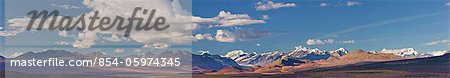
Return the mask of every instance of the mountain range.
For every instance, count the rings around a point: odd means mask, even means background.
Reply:
[[[235,76],[262,76],[273,75],[283,77],[348,77],[365,77],[361,75],[369,76],[370,75],[384,77],[448,77],[449,58],[450,54],[446,52],[444,55],[425,57],[416,57],[414,58],[406,56],[403,56],[391,53],[371,52],[360,50],[356,50],[349,52],[345,53],[343,49],[339,49],[334,51],[340,51],[345,54],[341,56],[331,56],[327,59],[316,60],[314,61],[309,60],[305,60],[288,57],[288,53],[279,59],[274,61],[270,64],[263,66],[254,66],[250,68],[252,69],[247,68],[231,67],[226,67],[216,72],[206,74],[210,75]],[[302,50],[294,50],[291,52],[308,51],[304,49]],[[332,54],[337,52],[328,51]],[[315,52],[320,52],[315,49]]]
[[[160,52],[160,54],[156,54],[153,52],[146,52],[139,54],[122,57],[117,57],[121,60],[125,60],[122,58],[133,57],[133,58],[138,57],[142,58],[149,57],[179,57],[184,58],[183,61],[188,62],[192,62],[185,65],[192,65],[195,70],[207,70],[211,71],[215,70],[219,70],[222,68],[231,66],[238,67],[242,67],[262,66],[273,65],[273,63],[280,59],[287,60],[310,61],[319,61],[317,62],[329,61],[335,59],[340,58],[350,53],[347,49],[343,48],[339,48],[335,50],[330,51],[326,51],[315,48],[312,49],[301,46],[297,46],[292,50],[288,52],[278,52],[278,51],[259,54],[255,52],[251,53],[244,52],[243,50],[235,50],[231,51],[224,55],[216,55],[208,53],[197,54],[193,54],[187,51],[170,51]],[[57,57],[61,59],[92,59],[95,57],[113,57],[101,52],[94,52],[83,54],[76,52],[71,52],[63,50],[48,50],[41,52],[28,52],[18,56],[13,59],[29,59],[33,58],[38,59],[54,58]],[[418,53],[418,52],[411,48],[407,48],[403,49],[395,50],[384,49],[379,52],[366,52],[368,53],[391,54],[396,55],[401,57],[414,58],[420,57],[421,58],[425,57],[438,56],[449,52],[447,51],[442,51],[431,54]],[[354,56],[360,56],[359,54]],[[361,59],[367,59],[366,57]],[[186,59],[192,59],[190,60],[184,60]]]
[[[121,57],[116,57],[123,61],[126,58],[148,58],[167,57],[165,58],[175,57],[180,58],[180,61],[184,64],[179,68],[164,68],[160,69],[153,67],[125,67],[121,66],[117,67],[68,67],[60,68],[62,67],[45,68],[45,67],[34,70],[28,70],[36,68],[24,67],[6,67],[18,72],[33,73],[41,71],[47,71],[59,69],[74,70],[66,72],[62,71],[46,72],[48,73],[74,73],[74,71],[80,74],[95,74],[92,72],[101,72],[104,74],[112,73],[116,72],[125,73],[137,72],[142,73],[171,72],[175,70],[181,70],[177,73],[184,71],[191,71],[194,73],[217,74],[231,74],[229,73],[238,74],[247,73],[270,74],[282,74],[308,71],[328,68],[329,69],[343,67],[356,64],[361,65],[372,64],[381,62],[414,59],[423,59],[440,56],[448,53],[448,51],[440,51],[430,54],[420,53],[411,48],[395,50],[384,49],[379,52],[358,50],[350,51],[344,48],[340,48],[330,51],[326,51],[316,48],[312,48],[314,49],[298,46],[288,52],[278,52],[278,51],[259,54],[255,52],[251,53],[244,52],[243,50],[233,50],[224,55],[216,55],[205,52],[200,54],[194,54],[188,51],[166,51],[156,54],[153,52],[145,52],[138,54]],[[41,52],[28,52],[13,58],[5,58],[8,59],[32,59],[30,58],[40,59],[57,58],[65,60],[76,59],[92,59],[95,57],[114,57],[101,52],[94,52],[83,54],[76,52],[71,52],[63,50],[48,50]],[[146,71],[149,70],[158,70],[159,71]],[[39,72],[44,74],[45,72]],[[85,73],[90,72],[92,73]]]
[[[61,60],[93,60],[96,56],[97,58],[104,57],[113,57],[118,58],[119,61],[125,62],[125,58],[160,58],[158,57],[165,58],[181,58],[178,60],[182,63],[180,67],[175,67],[171,69],[166,70],[154,71],[152,72],[169,72],[175,70],[194,71],[212,71],[219,70],[224,67],[233,66],[240,67],[240,65],[228,58],[217,55],[213,55],[205,53],[200,55],[194,54],[188,51],[167,51],[161,52],[157,54],[153,52],[146,52],[139,54],[126,56],[122,57],[118,57],[107,55],[102,52],[94,52],[83,54],[76,52],[71,52],[63,50],[47,50],[40,52],[28,52],[18,56],[14,58],[6,58],[11,60],[16,59],[16,60],[25,59],[40,59],[57,58]],[[68,70],[66,71],[60,71],[46,72],[49,73],[75,73],[75,71],[81,73],[84,71],[87,72],[93,72],[97,71],[100,72],[107,71],[126,72],[125,69],[129,72],[130,70],[139,71],[145,71],[140,73],[145,73],[147,69],[153,70],[154,69],[165,69],[167,68],[155,67],[124,67],[123,65],[116,67],[63,67],[65,68],[57,67],[38,67],[40,68],[34,67],[7,67],[9,70],[27,73],[32,73],[41,71],[41,73],[45,73],[44,71],[48,71],[55,70],[59,68]],[[31,71],[28,69],[40,69]],[[192,69],[185,69],[187,68],[191,68],[192,65]],[[122,70],[115,70],[120,68]],[[85,74],[90,74],[88,73],[82,73]],[[82,69],[84,70],[77,70]]]
[[[350,52],[347,49],[343,48],[339,48],[335,50],[329,51],[319,50],[321,49],[316,48],[312,49],[301,46],[297,46],[292,50],[288,52],[270,52],[259,54],[255,52],[251,53],[247,53],[241,50],[234,50],[229,52],[222,57],[227,57],[234,60],[241,65],[246,66],[250,66],[255,65],[262,66],[269,65],[277,60],[282,58],[284,57],[292,59],[301,60],[308,60],[310,61],[323,60],[331,58],[341,57],[345,55]],[[439,56],[445,53],[448,53],[448,51],[444,51],[440,52],[440,54],[436,53],[432,54],[424,53],[420,53],[416,51],[412,48],[403,48],[405,49],[392,50],[388,49],[384,49],[378,52],[369,52],[372,53],[377,53],[392,54],[403,57],[411,58],[415,58],[419,57],[421,58],[426,57]]]

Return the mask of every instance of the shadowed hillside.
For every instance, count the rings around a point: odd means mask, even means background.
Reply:
[[[400,77],[423,77],[440,78],[449,77],[450,69],[449,70],[450,60],[450,54],[445,54],[445,55],[433,57],[423,58],[411,59],[391,61],[379,62],[367,63],[353,64],[345,66],[339,67],[334,67],[322,68],[311,70],[304,72],[300,72],[295,75],[305,75],[313,77],[357,77],[355,78],[364,77],[372,77],[376,76],[382,78],[387,77],[385,78]]]

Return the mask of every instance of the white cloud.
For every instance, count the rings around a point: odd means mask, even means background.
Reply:
[[[196,16],[192,17],[192,22],[197,23],[212,23],[217,21],[219,19],[217,17],[209,18],[195,17]]]
[[[89,48],[94,45],[95,45],[95,42],[81,41],[74,41],[76,42],[72,42],[72,47],[77,48]]]
[[[230,12],[224,11],[220,11],[217,17],[218,17],[225,20],[240,19],[244,19],[251,18],[249,15],[245,14],[233,14]]]
[[[357,6],[363,4],[361,2],[351,1],[346,1],[348,2],[343,2],[329,3],[323,2],[319,3],[319,7],[326,7],[330,6],[337,7],[348,7]]]
[[[215,17],[209,18],[193,17],[192,20],[195,23],[200,23],[209,24],[213,26],[214,27],[229,27],[238,26],[254,24],[258,24],[267,23],[263,20],[257,20],[252,18],[247,14],[233,14],[230,12],[224,11],[220,11],[218,15]]]
[[[8,29],[4,31],[0,31],[0,36],[6,36],[4,37],[14,36],[21,33],[25,31],[25,27],[28,23],[30,18],[26,17],[22,17],[20,18],[16,18],[7,20],[9,25],[5,25],[8,26]],[[49,24],[44,24],[44,26],[48,25]],[[35,21],[40,21],[39,19]],[[32,24],[35,25],[39,25],[37,24]]]
[[[319,6],[321,7],[325,7],[329,4],[322,2],[322,4],[321,2]]]
[[[51,5],[56,7],[60,7],[64,9],[78,9],[82,7],[70,5],[65,4],[63,5],[51,4]]]
[[[356,42],[353,40],[348,40],[346,41],[341,41],[341,43],[348,44],[352,44]]]
[[[267,15],[262,15],[262,19],[265,20],[269,20],[271,18]]]
[[[256,44],[257,47],[261,46],[261,44],[257,43],[259,44]]]
[[[93,11],[100,11],[99,17],[113,17],[120,16],[126,18],[131,17],[132,11],[136,6],[142,7],[144,9],[157,9],[155,16],[162,16],[167,19],[166,23],[170,25],[170,27],[163,31],[156,31],[152,30],[146,31],[135,31],[134,27],[130,34],[130,37],[126,39],[135,41],[139,43],[146,44],[158,42],[162,42],[170,44],[188,44],[192,42],[192,36],[191,32],[197,28],[197,25],[191,21],[192,17],[188,11],[181,7],[180,3],[176,0],[171,1],[167,0],[138,0],[134,1],[112,0],[84,0],[83,3],[85,7],[94,10],[86,13],[85,18],[93,16],[95,12]],[[114,30],[102,31],[97,30],[91,31],[85,30],[80,32],[73,37],[74,41],[71,42],[73,47],[80,48],[88,48],[96,44],[96,41],[100,40],[117,41],[124,41],[122,40],[118,40],[124,38],[121,36],[115,36],[113,34],[118,34],[122,35],[126,32],[122,31],[115,30],[117,26],[115,28],[111,28]],[[8,21],[9,27],[8,31],[0,31],[0,36],[14,36],[25,31],[26,26],[27,26],[30,19],[29,17],[22,17],[20,18],[13,18]],[[47,20],[44,25],[43,29],[48,29],[48,25],[51,20]],[[149,14],[145,15],[137,14],[136,17],[147,18]],[[113,35],[109,38],[103,37],[98,38],[100,34],[101,35]],[[38,23],[34,23],[34,29],[36,28]],[[68,36],[61,32],[60,36]],[[80,18],[81,14],[79,16],[75,16],[74,19]],[[129,22],[124,20],[123,24],[127,24]],[[54,23],[59,25],[59,20]],[[61,19],[63,17],[58,17],[57,20]],[[86,22],[90,22],[90,20],[86,20]],[[120,4],[122,6],[116,6]],[[40,21],[39,19],[35,21]],[[95,25],[99,23],[95,23]]]
[[[328,44],[352,44],[356,42],[353,40],[347,40],[339,41],[332,39],[327,39],[323,40],[317,39],[308,39],[306,42],[307,45],[313,45]]]
[[[7,19],[8,29],[4,31],[0,31],[0,36],[14,36],[18,34],[22,33],[26,31],[25,29],[28,24],[28,22],[29,22],[31,18],[27,17],[21,17],[17,18],[13,18],[8,20]],[[51,21],[52,20],[46,20],[42,27],[43,29],[47,29]],[[37,28],[37,25],[40,23],[35,23],[31,25],[35,26],[32,28]],[[60,17],[59,16],[55,22],[59,22]],[[36,21],[41,21],[41,19],[36,19]]]
[[[450,45],[450,40],[437,40],[433,41],[425,43],[426,46],[439,45],[441,44]]]
[[[169,44],[165,43],[156,43],[152,44],[146,44],[142,47],[145,48],[151,48],[160,49],[164,49],[169,47]]]
[[[70,45],[70,43],[66,41],[60,41],[55,43],[58,45]]]
[[[227,27],[232,26],[236,26],[247,25],[254,24],[267,23],[263,20],[259,20],[247,19],[234,19],[232,20],[226,20],[220,21],[221,25],[219,26],[223,26]]]
[[[156,31],[152,30],[148,31],[132,31],[130,38],[135,41],[145,44],[158,42],[178,44],[186,43],[190,43],[193,39],[188,36],[191,36],[192,28],[194,28],[190,26],[194,25],[190,21],[192,17],[189,12],[183,9],[178,1],[179,0],[173,0],[173,2],[165,0],[140,0],[134,1],[112,0],[105,0],[97,1],[99,0],[93,1],[87,0],[83,3],[92,8],[96,10],[106,10],[113,13],[107,16],[121,15],[126,16],[131,16],[131,12],[130,9],[134,9],[137,5],[145,9],[156,9],[155,15],[162,16],[169,20],[165,21],[171,26],[169,28],[163,31]],[[125,33],[120,31],[119,32],[115,31],[113,32],[106,32],[104,33],[120,34]],[[147,15],[137,15],[140,17],[147,18]],[[118,3],[122,6],[117,6]],[[105,13],[107,12],[102,12]]]
[[[68,37],[69,36],[67,31],[59,31],[58,34],[59,36],[64,37]]]
[[[217,30],[215,34],[215,36],[211,36],[213,35],[206,33],[208,34],[196,34],[194,37],[194,41],[205,39],[210,40],[214,40],[220,42],[234,42],[238,40],[242,41],[258,39],[272,35],[272,33],[265,31],[258,30],[251,28],[236,28],[236,30],[232,32],[233,31],[223,30]]]
[[[21,32],[15,31],[0,31],[0,36],[9,37],[10,36],[14,36],[18,34],[19,33]]]
[[[109,41],[115,42],[119,42],[125,39],[124,37],[119,37],[118,34],[111,34],[111,36],[109,37],[100,37],[103,39]]]
[[[76,39],[73,43],[72,41],[72,46],[76,48],[89,48],[94,45],[96,44],[95,41],[96,39],[97,41],[97,36],[96,34],[98,33],[90,32],[85,32],[83,33],[84,32],[80,33],[74,38]]]
[[[309,39],[306,41],[307,45],[312,45],[321,44],[325,44],[322,40],[310,39]]]
[[[448,3],[445,3],[445,6],[450,6],[450,2],[446,2]]]
[[[257,3],[255,7],[257,11],[258,10],[266,10],[275,9],[287,7],[294,7],[297,5],[294,3],[276,3],[270,0],[266,1],[261,1]]]
[[[114,49],[113,52],[116,53],[122,53],[126,50],[122,48],[116,48],[118,49]]]
[[[215,39],[216,37],[216,41],[223,42],[233,42],[238,38],[234,35],[235,34],[231,32],[226,30],[217,30],[216,32]]]
[[[193,37],[197,40],[201,40],[205,39],[209,40],[213,40],[215,39],[211,36],[213,35],[208,33],[206,34],[197,34]]]
[[[356,6],[362,4],[359,2],[349,1],[345,3],[347,4],[345,5],[350,6]]]
[[[328,44],[334,43],[336,41],[333,39],[327,39],[322,41],[325,43]],[[319,41],[320,41],[320,40],[319,39]]]

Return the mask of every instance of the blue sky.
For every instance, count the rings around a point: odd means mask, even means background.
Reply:
[[[192,35],[201,34],[211,34],[212,39],[201,39],[193,41],[192,47],[190,43],[184,44],[170,44],[170,48],[196,51],[207,50],[215,54],[224,54],[229,51],[234,50],[243,50],[249,52],[256,52],[261,53],[265,52],[280,51],[286,52],[291,50],[296,46],[305,46],[311,48],[319,48],[325,50],[333,50],[342,47],[346,48],[350,50],[359,49],[370,51],[378,51],[384,48],[390,49],[413,48],[421,52],[429,52],[439,50],[449,50],[449,46],[450,42],[449,37],[449,5],[447,0],[399,0],[395,1],[381,0],[276,0],[272,1],[268,0],[193,0],[192,5],[182,5],[192,11],[192,15],[201,19],[216,18],[220,12],[229,16],[238,15],[244,15],[244,19],[250,22],[240,22],[241,25],[225,23],[217,23],[227,19],[216,20],[212,23],[200,24],[200,29],[192,31]],[[123,56],[134,54],[137,49],[142,50],[142,52],[152,52],[163,51],[167,49],[141,48],[144,44],[131,40],[127,40],[120,42],[115,42],[104,40],[95,40],[97,44],[89,48],[74,48],[70,45],[56,45],[55,42],[62,41],[74,41],[74,38],[60,37],[58,33],[45,31],[41,32],[25,33],[11,37],[7,37],[6,40],[1,39],[6,42],[7,47],[2,46],[5,51],[5,55],[9,56],[15,53],[23,53],[29,51],[40,51],[48,49],[62,49],[85,53],[96,51],[105,52],[110,55]],[[8,0],[12,5],[6,5],[6,18],[10,19],[24,17],[26,12],[35,9],[39,10],[50,9],[55,9],[60,10],[62,15],[76,16],[80,14],[92,11],[92,9],[87,7],[82,4],[82,0],[65,0],[61,1],[51,0],[28,2],[22,3],[19,1]],[[232,41],[222,41],[216,36],[219,30],[237,35],[231,39],[237,39]],[[267,5],[271,2],[281,7],[258,8],[258,6]],[[62,5],[66,5],[73,6],[78,8],[65,9]],[[112,51],[118,49],[124,49],[124,52],[116,53]],[[15,1],[22,5],[14,5]],[[68,33],[74,34],[78,32],[72,31]]]
[[[448,31],[449,27],[448,18],[449,10],[447,5],[446,7],[447,0],[407,0],[392,1],[368,0],[333,0],[329,1],[325,0],[296,0],[272,1],[276,3],[294,3],[298,5],[294,7],[289,7],[259,11],[255,9],[256,3],[261,0],[217,0],[213,1],[197,0],[193,0],[193,12],[194,16],[209,17],[213,17],[217,15],[219,11],[226,11],[239,14],[244,13],[259,20],[263,14],[271,17],[263,24],[257,24],[238,26],[242,28],[250,28],[275,33],[269,36],[253,40],[230,42],[221,42],[204,40],[194,43],[193,51],[208,50],[211,52],[222,54],[228,51],[236,49],[240,49],[251,52],[268,52],[277,50],[280,51],[287,51],[291,50],[298,45],[306,46],[312,48],[321,48],[327,50],[333,50],[343,46],[351,50],[355,49],[372,50],[378,51],[384,48],[390,49],[407,48],[414,48],[421,52],[425,52],[437,50],[448,50],[448,45],[424,45],[431,41],[448,39],[449,33]],[[308,39],[317,39],[350,40],[354,40],[354,43],[349,44],[335,43],[329,44],[309,45],[305,44]],[[346,5],[333,6],[333,4],[344,4],[349,1],[361,3],[354,6],[344,6]],[[216,29],[224,29],[232,31],[237,29],[230,27],[224,27]],[[199,31],[195,33],[214,32],[214,29],[211,30]],[[320,7],[320,3],[325,3],[329,6]],[[328,36],[334,33],[338,36]],[[255,45],[260,44],[260,46]]]

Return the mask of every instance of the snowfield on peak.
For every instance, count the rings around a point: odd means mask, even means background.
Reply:
[[[232,59],[235,59],[241,56],[242,55],[249,54],[247,53],[246,53],[242,50],[234,50],[229,52],[223,57],[228,57]]]
[[[382,53],[390,53],[404,57],[407,56],[413,56],[418,55],[418,52],[416,51],[412,48],[404,48],[400,49],[383,49],[379,52]]]
[[[435,51],[431,52],[431,55],[436,56],[441,56],[447,53],[450,53],[449,50],[445,50],[443,51]]]
[[[318,60],[327,59],[330,57],[339,57],[348,53],[348,50],[344,48],[340,48],[336,50],[330,51],[326,51],[315,48],[312,49],[301,46],[296,46],[292,51],[288,52],[277,52],[279,51],[272,52],[268,52],[260,54],[253,53],[249,53],[245,52],[242,50],[234,50],[227,53],[224,57],[227,57],[235,61],[241,65],[252,65],[263,66],[271,64],[275,61],[284,57],[301,60],[313,60],[311,61]]]

